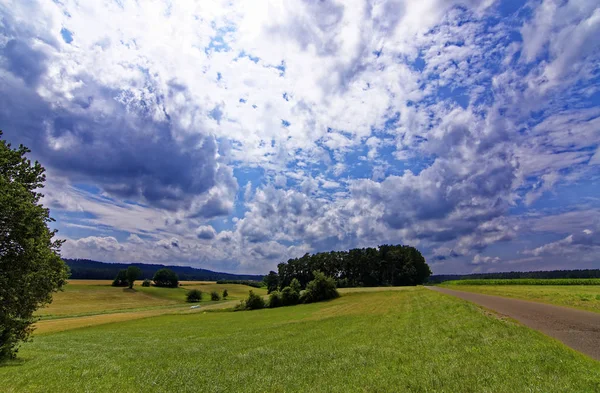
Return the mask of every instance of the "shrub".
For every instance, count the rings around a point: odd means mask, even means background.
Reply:
[[[117,275],[113,281],[111,285],[115,287],[124,287],[128,285],[127,276],[127,270],[123,269],[119,271]]]
[[[203,292],[197,289],[193,289],[189,291],[188,292],[186,296],[186,301],[189,302],[200,302],[202,298]]]
[[[220,296],[218,292],[216,291],[212,291],[211,294],[211,299],[212,301],[216,301],[220,300]]]
[[[242,311],[247,310],[246,303],[244,300],[241,300],[239,304],[238,304],[234,307],[234,311]]]
[[[300,293],[289,286],[286,286],[281,292],[281,301],[283,306],[286,306],[295,305],[299,303],[300,295]]]
[[[281,292],[280,292],[276,290],[270,293],[268,304],[268,307],[271,308],[281,307],[283,305],[282,301]]]
[[[315,279],[309,282],[302,297],[303,303],[311,303],[331,299],[339,297],[339,294],[336,288],[334,279],[326,276],[321,271],[313,271],[314,278]]]
[[[142,287],[150,287],[151,283],[151,280],[147,279],[143,279],[145,280],[142,283]]]
[[[228,293],[227,289],[224,289],[222,294],[222,298],[225,299],[228,297]]]
[[[249,295],[245,303],[246,305],[245,309],[250,310],[257,309],[261,309],[265,307],[265,303],[264,299],[260,296],[256,294],[251,290],[250,289],[249,294]]]
[[[153,280],[156,286],[160,287],[164,287],[177,288],[178,286],[178,277],[176,273],[169,269],[164,268],[157,271],[154,276]]]
[[[290,285],[289,285],[294,292],[300,293],[302,289],[301,285],[298,279],[296,278],[294,278],[290,283]]]
[[[245,285],[257,288],[261,288],[264,287],[264,282],[260,281],[248,280],[219,280],[215,282],[217,283],[215,284],[236,284]]]

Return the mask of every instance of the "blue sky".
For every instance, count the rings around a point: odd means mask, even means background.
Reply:
[[[65,243],[62,256],[110,261],[168,263],[235,272],[264,273],[289,258],[313,252],[402,243],[419,247],[436,273],[455,273],[600,267],[600,19],[600,7],[595,0],[551,1],[398,0],[394,1],[251,2],[19,1],[5,0],[0,5],[0,128],[9,142],[26,144],[49,171],[44,200]]]

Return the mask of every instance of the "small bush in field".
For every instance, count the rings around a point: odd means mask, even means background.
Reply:
[[[225,299],[228,297],[228,293],[227,289],[224,289],[222,294],[222,298]]]
[[[261,309],[265,307],[265,303],[264,299],[260,296],[256,294],[251,290],[250,289],[249,294],[249,295],[245,303],[246,305],[246,309],[250,310],[257,309]]]
[[[268,307],[271,308],[281,307],[283,305],[281,296],[281,292],[280,292],[276,290],[271,292],[269,296]]]
[[[151,280],[147,279],[145,279],[142,283],[142,287],[150,287],[151,283]]]
[[[302,296],[303,303],[311,303],[331,299],[339,297],[339,294],[336,288],[335,282],[333,278],[325,276],[326,275],[319,271],[313,271],[314,278],[315,279],[309,282]]]
[[[195,289],[193,289],[189,291],[186,296],[186,301],[189,302],[200,302],[202,298],[202,291]]]
[[[211,299],[212,301],[216,301],[220,300],[220,296],[218,292],[216,291],[212,291],[211,294]]]
[[[281,294],[281,301],[283,306],[286,306],[295,305],[299,303],[300,295],[299,291],[295,291],[291,286],[289,286],[282,289]]]

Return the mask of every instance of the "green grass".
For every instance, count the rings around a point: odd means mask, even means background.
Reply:
[[[509,297],[563,306],[572,307],[588,311],[596,312],[600,313],[600,285],[448,285],[444,282],[441,286],[462,291],[475,292],[490,295]]]
[[[519,285],[554,285],[552,286],[561,285],[595,285],[600,286],[600,279],[596,278],[585,278],[583,279],[476,279],[454,280],[444,282],[443,285]]]
[[[345,392],[364,391],[389,392],[600,392],[600,363],[590,359],[537,332],[491,314],[467,302],[422,288],[399,291],[383,291],[347,294],[333,301],[306,305],[237,313],[203,313],[162,316],[44,335],[23,346],[18,360],[0,367],[0,377],[3,392],[108,391],[135,392],[264,392],[310,391]]]

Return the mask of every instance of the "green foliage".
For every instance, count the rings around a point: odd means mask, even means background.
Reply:
[[[469,279],[448,281],[444,282],[444,285],[600,285],[600,279],[594,278],[583,278],[579,279],[573,278],[567,278],[563,279],[558,279]]]
[[[339,297],[339,294],[336,288],[335,282],[333,278],[325,276],[322,272],[317,271],[313,272],[314,280],[308,283],[306,289],[302,295],[302,303],[308,303],[317,302],[331,299]]]
[[[155,274],[153,278],[154,284],[159,287],[165,287],[174,288],[178,287],[178,277],[176,273],[171,270],[167,268],[159,269]]]
[[[268,307],[271,308],[281,307],[283,305],[282,300],[281,292],[275,290],[270,293],[268,303]]]
[[[298,304],[300,299],[300,292],[295,290],[290,286],[286,286],[288,287],[283,288],[281,292],[281,301],[283,306],[289,306]]]
[[[137,280],[141,274],[141,270],[139,267],[135,266],[129,266],[126,271],[126,275],[129,288],[133,288],[135,280]]]
[[[52,221],[47,210],[40,202],[43,195],[36,191],[44,187],[45,177],[45,169],[37,161],[33,164],[24,156],[31,151],[22,145],[15,150],[5,140],[0,140],[0,360],[15,357],[17,352],[19,343],[29,338],[34,320],[33,313],[40,307],[52,301],[52,293],[62,288],[68,276],[68,268],[58,255],[62,241],[53,239],[56,232],[49,229],[47,224]]]
[[[218,284],[238,284],[245,285],[257,288],[263,288],[264,286],[264,282],[260,281],[246,280],[219,280],[215,282]]]
[[[293,291],[299,293],[302,289],[302,287],[298,279],[297,278],[293,278],[295,279],[292,279],[290,285],[289,285],[292,290]]]
[[[318,253],[313,255],[307,254],[300,258],[292,259],[278,265],[278,287],[283,288],[290,285],[292,280],[296,278],[303,288],[315,277],[311,273],[317,270],[323,272],[326,276],[334,277],[346,287],[369,286],[405,286],[422,284],[431,274],[430,269],[421,253],[413,247],[398,245],[382,245],[377,248],[355,249],[347,251]]]
[[[220,296],[218,292],[216,291],[212,291],[211,294],[211,299],[212,301],[216,301],[220,300]]]
[[[192,302],[199,302],[202,300],[203,292],[197,289],[193,289],[189,291],[188,290],[186,297],[186,301],[191,303]]]
[[[151,285],[151,280],[147,279],[143,279],[145,280],[142,283],[142,287],[150,287]]]
[[[245,302],[245,309],[249,310],[260,309],[264,308],[265,306],[265,302],[263,298],[259,295],[255,294],[252,290],[249,290],[249,295]]]
[[[228,293],[227,289],[224,289],[222,294],[222,298],[225,299],[227,298],[229,294]]]
[[[128,286],[127,274],[127,270],[125,269],[121,269],[117,274],[111,285],[115,287],[123,287]]]
[[[264,277],[263,281],[265,285],[267,288],[268,294],[278,289],[278,276],[276,272],[270,270],[269,274]]]

